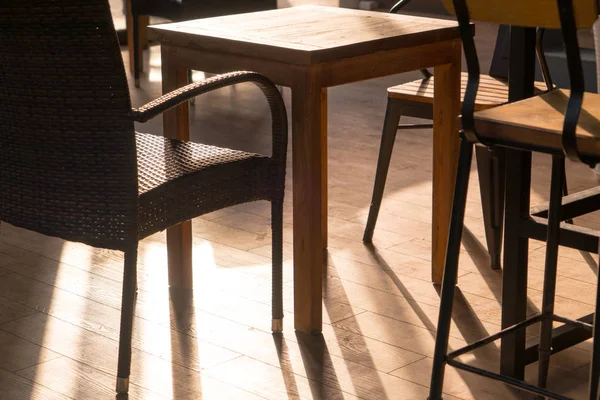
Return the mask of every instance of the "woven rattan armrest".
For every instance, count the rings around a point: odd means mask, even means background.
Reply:
[[[254,72],[239,71],[220,75],[198,82],[190,84],[166,94],[137,109],[132,110],[133,120],[139,122],[145,122],[182,103],[202,94],[239,83],[252,82],[261,89],[267,100],[271,111],[273,142],[272,158],[277,162],[284,161],[287,149],[287,116],[285,106],[280,93],[274,83],[264,76]]]

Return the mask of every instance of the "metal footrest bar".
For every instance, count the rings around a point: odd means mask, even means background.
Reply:
[[[600,232],[592,229],[579,226],[561,223],[560,229],[559,245],[581,250],[592,253],[598,253],[598,244],[600,237]],[[528,219],[521,220],[521,236],[545,242],[547,229],[547,219],[532,216]]]
[[[525,320],[479,340],[471,344],[451,352],[446,355],[446,363],[449,365],[459,369],[492,379],[497,380],[514,387],[531,393],[541,395],[551,399],[564,400],[572,400],[571,398],[556,394],[539,387],[508,376],[492,372],[457,361],[456,358],[493,342],[520,329],[522,329],[539,322],[544,318],[540,313]],[[579,320],[571,320],[560,316],[552,315],[553,320],[585,329],[589,329],[593,326]]]
[[[557,353],[589,339],[592,337],[592,332],[587,329],[580,328],[570,325],[565,324],[565,325],[553,329],[552,346],[552,354]],[[539,344],[535,344],[527,348],[525,351],[524,363],[527,365],[537,361],[539,356]],[[577,320],[589,324],[593,323],[594,313],[582,317]]]
[[[433,128],[433,124],[399,124],[397,127],[398,130],[409,129],[429,129]]]
[[[470,372],[481,376],[500,381],[511,386],[534,394],[538,394],[552,399],[563,400],[574,400],[571,398],[559,395],[540,388],[511,377],[495,373],[479,368],[471,366],[455,360],[448,360],[447,364],[456,368]]]
[[[555,315],[553,315],[552,319],[557,322],[561,322],[568,325],[575,326],[575,327],[588,330],[593,331],[593,324],[587,323],[583,321],[577,320],[573,320]]]
[[[597,211],[600,200],[600,186],[599,186],[565,196],[562,200],[561,211],[561,221],[567,220]],[[530,211],[530,215],[545,218],[548,216],[549,203],[547,202],[537,206],[531,207]]]
[[[447,354],[447,359],[452,359],[458,357],[476,349],[491,343],[499,339],[503,336],[512,332],[526,327],[534,324],[541,321],[542,317],[541,315],[536,315],[525,320],[517,324],[511,326],[491,335],[477,341],[471,344]]]

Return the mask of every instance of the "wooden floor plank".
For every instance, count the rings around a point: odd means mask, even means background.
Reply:
[[[0,368],[0,397],[13,400],[63,400],[72,399],[72,397],[65,396],[52,390],[28,380],[13,373]]]
[[[114,387],[115,379],[113,375],[98,370],[89,366],[65,357],[61,357],[18,372],[18,375],[61,394],[80,400],[110,399],[115,397]],[[128,400],[163,400],[172,398],[167,396],[162,396],[144,389],[135,384],[131,384],[129,389]]]
[[[92,367],[102,372],[110,374],[115,380],[117,360],[117,342],[55,318],[42,314],[21,319],[18,323],[10,323],[3,325],[3,329],[32,342],[50,349],[55,352]],[[248,392],[240,390],[212,378],[200,375],[187,368],[175,364],[156,356],[138,350],[134,348],[132,356],[132,366],[131,383],[141,386],[162,396],[187,399],[198,398],[218,398],[219,395],[234,398],[257,398]]]
[[[139,244],[138,262],[139,292],[136,304],[133,344],[134,349],[130,399],[354,398],[391,400],[427,397],[440,289],[430,281],[432,140],[431,130],[403,130],[397,135],[373,246],[361,242],[370,203],[385,111],[387,87],[420,78],[416,72],[331,88],[328,94],[328,202],[329,249],[324,281],[324,335],[307,337],[293,333],[292,160],[289,156],[284,208],[284,335],[271,335],[271,261],[270,204],[264,201],[245,204],[207,214],[193,221],[194,291],[170,292],[167,288],[167,256],[164,232],[148,237]],[[99,249],[44,236],[3,224],[0,247],[0,399],[77,399],[114,398],[123,260],[122,252]],[[456,303],[450,341],[453,348],[499,328],[501,272],[489,270],[475,162],[469,184]],[[239,85],[200,97],[190,109],[191,139],[226,147],[269,154],[271,146],[269,107],[252,85]],[[592,311],[598,262],[596,255],[560,248],[557,312],[575,317]],[[552,357],[551,387],[576,399],[586,399],[590,341]],[[523,396],[487,380],[447,368],[445,398],[476,399],[519,399]],[[160,50],[154,45],[146,55],[141,88],[131,88],[133,106],[142,105],[160,95]],[[545,247],[542,242],[530,241],[529,314],[539,311]],[[531,195],[533,204],[545,201],[549,194],[550,157],[534,154]],[[495,42],[496,27],[478,23],[476,39],[484,70],[488,68]],[[571,191],[597,185],[593,172],[585,166],[567,162],[567,175]],[[496,343],[465,358],[471,363],[497,368],[498,349]],[[161,118],[135,126],[141,132],[162,134]],[[575,220],[583,226],[600,227],[600,213]],[[540,327],[528,328],[528,341],[535,342]],[[535,382],[536,364],[529,367],[527,378]],[[424,123],[417,119],[402,116],[401,123]],[[300,4],[308,0],[279,1],[281,5]],[[290,90],[282,91],[287,105],[291,102]]]
[[[15,372],[37,364],[46,362],[60,357],[60,355],[38,345],[27,341],[19,337],[4,331],[0,330],[0,360],[2,360],[2,368],[11,372]]]

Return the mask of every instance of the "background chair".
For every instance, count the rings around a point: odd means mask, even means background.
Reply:
[[[130,55],[133,59],[133,66],[135,86],[139,88],[139,77],[143,64],[143,50],[140,45],[140,30],[145,27],[146,20],[141,19],[146,16],[154,16],[176,21],[188,20],[234,14],[266,10],[277,8],[277,0],[181,0],[127,0],[126,13],[129,13],[129,4],[131,7],[131,16],[133,36],[129,35],[133,40],[133,47]]]
[[[423,79],[388,88],[388,98],[371,204],[363,238],[364,243],[371,243],[383,196],[397,130],[416,129],[429,129],[433,127],[431,123],[421,124],[398,124],[402,116],[433,120],[433,110],[434,76],[429,70],[421,70]],[[490,258],[490,266],[495,269],[500,268],[503,224],[504,194],[504,158],[497,150],[484,147],[477,147],[477,166],[480,179],[480,188],[487,245]],[[477,110],[487,109],[508,102],[508,87],[506,77],[483,75],[475,106]],[[545,91],[553,86],[541,45],[544,34],[540,33],[538,40],[540,50],[538,57],[545,82],[536,82],[537,91]],[[409,4],[411,0],[401,0],[390,9],[390,13],[396,13]],[[463,98],[468,76],[464,72],[461,77],[461,98]]]
[[[565,348],[565,342],[554,347],[553,322],[563,323],[566,327],[593,332],[589,399],[597,400],[600,377],[600,323],[600,284],[596,290],[596,310],[592,325],[586,317],[573,320],[556,315],[554,311],[558,254],[559,245],[598,252],[598,233],[560,222],[600,209],[597,189],[563,198],[565,155],[572,160],[594,166],[600,161],[600,94],[584,92],[583,68],[577,37],[577,28],[590,28],[598,15],[596,0],[582,0],[575,2],[564,0],[549,1],[541,5],[539,1],[507,0],[499,4],[481,0],[443,0],[448,9],[456,12],[469,73],[467,87],[462,109],[462,132],[448,246],[443,283],[429,400],[441,400],[445,364],[500,381],[546,398],[563,399],[568,398],[546,390],[550,355]],[[510,232],[519,239],[546,237],[546,252],[542,306],[540,313],[509,326],[503,326],[503,330],[447,354],[450,328],[472,152],[474,143],[545,153],[552,156],[552,170],[549,208],[543,213],[524,213],[509,222],[520,229]],[[470,28],[470,17],[483,21],[529,27],[561,28],[566,50],[571,91],[557,89],[516,102],[481,111],[475,111],[476,95],[481,82],[477,54]],[[457,361],[458,357],[499,339],[518,334],[524,339],[525,327],[540,322],[541,326],[539,345],[539,366],[537,386],[522,381],[513,376],[499,374]],[[518,296],[520,282],[510,281],[503,281],[503,294]],[[522,194],[507,191],[506,201],[513,211]],[[519,256],[523,265],[517,267],[526,274],[527,253]],[[527,251],[526,240],[523,247]]]
[[[227,74],[189,85],[165,95],[138,109],[132,109],[122,59],[107,0],[7,0],[0,9],[0,180],[0,220],[29,230],[98,247],[124,251],[125,255],[117,385],[117,392],[127,392],[130,372],[132,327],[136,287],[136,262],[138,241],[154,233],[208,212],[241,203],[258,200],[269,200],[272,204],[273,255],[273,330],[282,330],[282,219],[287,141],[287,121],[284,103],[277,89],[266,77],[250,72],[239,72]],[[134,121],[143,122],[197,95],[241,82],[253,82],[265,93],[272,115],[272,156],[266,156],[134,132]]]

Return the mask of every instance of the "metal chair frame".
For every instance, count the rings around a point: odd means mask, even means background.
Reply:
[[[452,210],[450,231],[442,289],[429,400],[441,400],[445,365],[447,364],[459,369],[497,380],[528,392],[554,399],[569,399],[564,396],[546,390],[550,354],[555,353],[552,322],[560,322],[577,329],[593,333],[592,367],[589,388],[589,400],[597,400],[600,395],[598,388],[600,381],[600,329],[595,329],[600,317],[596,311],[592,325],[589,318],[572,320],[554,314],[558,252],[558,246],[562,244],[577,248],[592,247],[594,252],[598,252],[598,235],[579,231],[568,226],[560,226],[560,222],[572,217],[578,216],[599,208],[590,204],[590,199],[597,199],[599,195],[583,196],[570,202],[568,208],[561,207],[565,157],[593,166],[600,161],[600,157],[585,156],[578,150],[575,131],[582,105],[584,91],[582,62],[580,56],[572,0],[557,0],[571,83],[571,92],[565,115],[562,140],[562,151],[515,142],[484,139],[477,134],[474,123],[475,102],[480,76],[479,63],[470,25],[468,9],[465,0],[453,0],[468,68],[468,82],[462,109],[462,125],[460,151]],[[537,215],[547,216],[546,243],[546,258],[542,305],[541,313],[531,317],[460,349],[447,354],[452,309],[457,277],[460,246],[473,147],[477,143],[492,146],[502,146],[521,150],[543,152],[552,156],[552,171],[550,201],[547,209],[537,210]],[[456,358],[492,342],[518,332],[524,333],[524,328],[538,322],[542,324],[538,349],[539,355],[538,386],[529,384],[515,377],[495,373],[460,362]],[[529,221],[523,218],[524,230],[531,229],[534,225],[544,226],[543,218],[531,214]],[[598,285],[596,310],[600,304],[600,285]],[[579,242],[575,243],[575,238],[586,241],[585,247]],[[584,204],[579,209],[575,206]]]
[[[505,163],[503,150],[496,147],[477,146],[477,167],[480,179],[480,190],[488,251],[490,258],[490,268],[495,269],[501,269],[501,256],[504,215],[504,167]],[[412,107],[405,101],[398,99],[388,98],[373,192],[367,222],[363,236],[363,242],[371,244],[382,200],[396,134],[396,130],[419,129],[431,129],[434,124],[399,124],[402,115],[420,118],[431,119],[432,115],[417,107]],[[548,90],[554,87],[543,49],[543,38],[544,30],[540,28],[536,44],[538,50],[537,54],[544,81]],[[400,0],[390,9],[389,13],[397,13],[413,0]],[[421,69],[424,81],[434,76],[428,69]],[[568,195],[566,179],[565,179],[563,191],[564,196]]]

